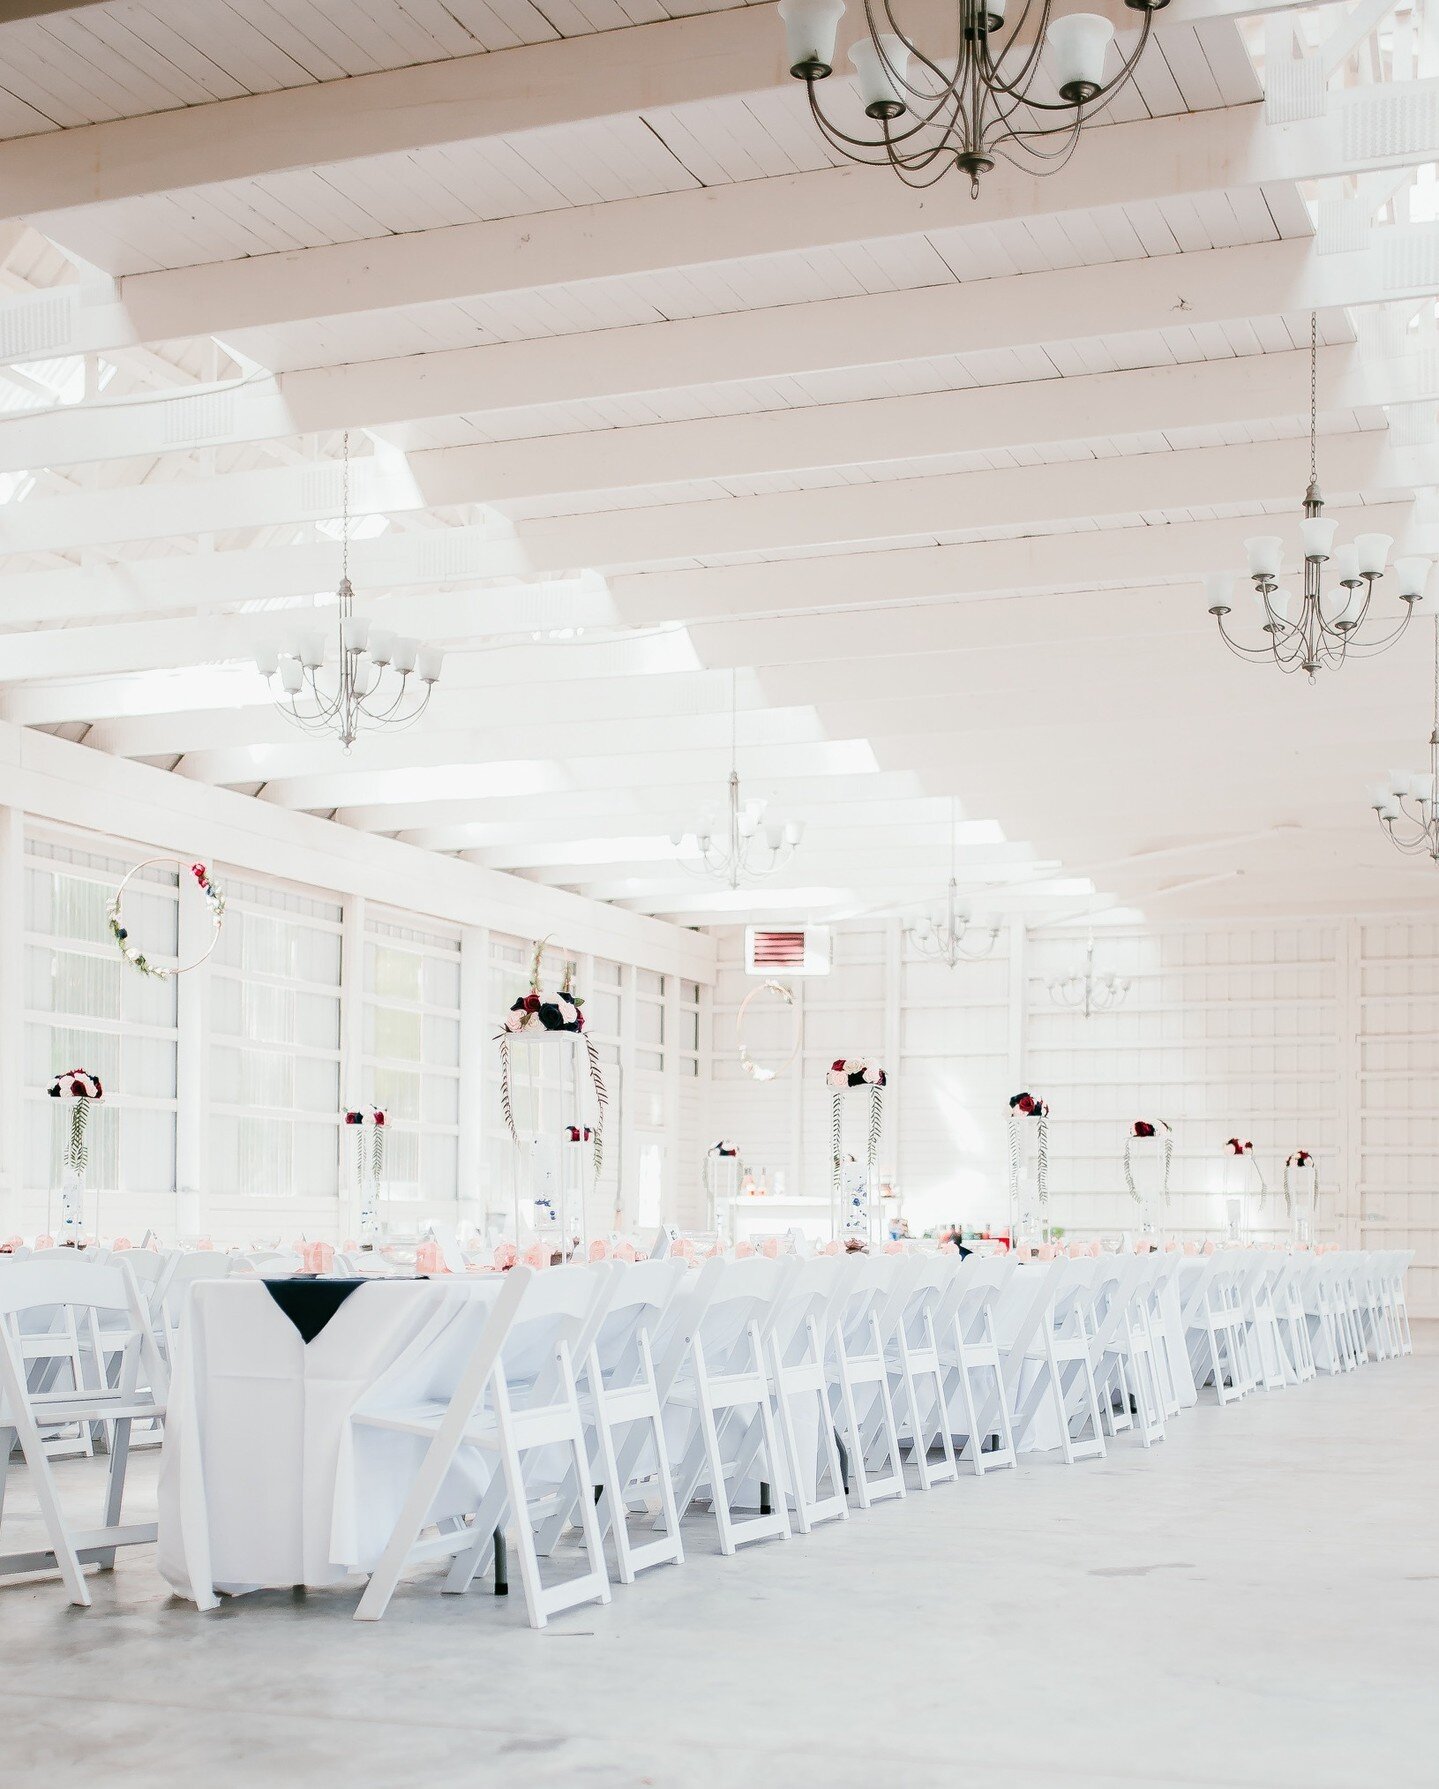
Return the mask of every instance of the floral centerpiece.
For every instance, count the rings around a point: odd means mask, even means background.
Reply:
[[[66,1163],[62,1178],[62,1235],[68,1243],[77,1240],[83,1225],[83,1186],[89,1158],[88,1125],[90,1106],[103,1100],[104,1090],[100,1078],[84,1069],[71,1069],[58,1074],[47,1090],[50,1098],[69,1103],[68,1135],[66,1142]]]
[[[148,859],[127,873],[107,905],[107,922],[112,937],[125,960],[140,973],[158,979],[168,979],[197,966],[209,956],[219,936],[225,912],[225,895],[211,878],[206,865],[199,861],[189,864],[188,870],[203,898],[211,920],[211,936],[205,949],[193,962],[167,967],[154,964],[144,951],[130,942],[130,935],[124,919],[123,902],[126,889],[133,877],[152,863],[171,861],[166,859]]]
[[[594,1175],[598,1182],[603,1162],[603,1135],[608,1097],[594,1040],[585,1032],[584,998],[575,991],[576,963],[566,960],[559,988],[550,994],[541,987],[544,950],[549,939],[538,940],[533,951],[527,992],[517,997],[505,1015],[498,1038],[501,1061],[501,1097],[504,1122],[517,1147],[521,1141],[514,1116],[511,1077],[510,1044],[515,1036],[538,1033],[566,1033],[582,1037],[596,1102],[596,1117],[592,1132],[585,1126],[586,1136],[593,1144]]]

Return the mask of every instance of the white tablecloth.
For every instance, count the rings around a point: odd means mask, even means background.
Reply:
[[[474,1343],[502,1279],[375,1280],[356,1289],[308,1345],[260,1281],[234,1279],[199,1283],[191,1290],[176,1348],[159,1489],[159,1567],[172,1589],[206,1608],[215,1605],[215,1591],[330,1584],[357,1570],[372,1569],[391,1531],[426,1444],[417,1438],[350,1425],[350,1415],[446,1394]],[[470,1454],[444,1487],[431,1517],[473,1510],[484,1467]]]

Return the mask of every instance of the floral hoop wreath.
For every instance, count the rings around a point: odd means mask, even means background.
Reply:
[[[1021,1121],[1025,1119],[1034,1119],[1037,1129],[1036,1188],[1040,1210],[1048,1209],[1048,1106],[1046,1101],[1026,1091],[1010,1097],[1008,1123],[1010,1186],[1011,1201],[1017,1203],[1023,1162]]]
[[[1232,1137],[1225,1142],[1225,1152],[1230,1155],[1248,1161],[1258,1184],[1258,1204],[1262,1208],[1267,1195],[1267,1185],[1257,1159],[1253,1152],[1252,1141]]]
[[[59,1074],[48,1089],[49,1098],[71,1101],[71,1110],[66,1160],[68,1168],[83,1179],[88,1163],[87,1123],[90,1105],[103,1099],[103,1087],[100,1078],[82,1069],[71,1069]]]
[[[1143,1200],[1134,1180],[1132,1168],[1132,1145],[1137,1140],[1151,1140],[1158,1137],[1162,1146],[1161,1154],[1162,1166],[1160,1192],[1161,1203],[1167,1202],[1173,1153],[1173,1135],[1171,1127],[1164,1121],[1152,1122],[1136,1120],[1125,1140],[1123,1165],[1127,1191],[1136,1204],[1142,1204]]]
[[[793,993],[790,989],[774,981],[765,981],[746,995],[736,1015],[736,1038],[741,1069],[754,1080],[764,1082],[776,1079],[793,1064],[800,1048],[800,1023]],[[771,993],[783,1001],[791,1010],[794,1022],[791,1046],[781,1063],[775,1068],[763,1067],[755,1062],[746,1044],[743,1031],[745,1016],[752,1002],[763,993]]]
[[[366,1157],[365,1131],[367,1126],[370,1132],[369,1153],[370,1176],[377,1185],[384,1179],[384,1164],[387,1115],[384,1110],[372,1105],[367,1108],[345,1112],[345,1125],[355,1127],[355,1151],[356,1173],[361,1180],[365,1179]]]
[[[206,865],[198,861],[185,865],[183,860],[167,857],[152,857],[135,865],[126,873],[107,906],[107,917],[110,931],[123,957],[140,973],[158,979],[169,979],[199,967],[213,952],[222,928],[225,905],[224,893],[211,881]],[[196,882],[209,910],[212,930],[206,948],[191,961],[171,968],[154,965],[144,953],[131,944],[123,916],[123,899],[128,885],[142,870],[157,864],[171,864],[182,871],[187,870]]]
[[[832,1090],[832,1186],[837,1197],[840,1189],[843,1160],[842,1141],[842,1107],[844,1095],[848,1090],[867,1087],[870,1095],[866,1161],[871,1174],[875,1168],[882,1125],[882,1091],[887,1083],[886,1073],[878,1064],[866,1059],[836,1059],[826,1073],[825,1082]]]
[[[1285,1160],[1283,1174],[1283,1191],[1287,1210],[1293,1210],[1294,1194],[1291,1179],[1291,1171],[1295,1169],[1309,1170],[1315,1167],[1312,1153],[1302,1148],[1294,1151]]]
[[[595,1044],[584,1028],[583,998],[573,991],[576,963],[566,960],[560,989],[547,999],[540,986],[542,958],[548,938],[537,941],[532,957],[528,992],[516,999],[505,1016],[498,1040],[501,1060],[501,1095],[503,1118],[513,1142],[519,1147],[521,1141],[514,1117],[511,1085],[510,1038],[525,1032],[563,1032],[583,1037],[590,1076],[596,1099],[596,1116],[592,1134],[594,1174],[598,1182],[603,1162],[603,1136],[608,1097]]]

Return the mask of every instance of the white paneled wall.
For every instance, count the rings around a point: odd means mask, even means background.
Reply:
[[[1411,1247],[1418,1255],[1411,1293],[1420,1309],[1439,1310],[1439,1117],[1432,1098],[1439,1067],[1439,923],[1419,919],[1117,928],[1098,933],[1096,967],[1129,977],[1132,989],[1117,1010],[1086,1017],[1051,1000],[1048,982],[1083,965],[1084,934],[1070,930],[1002,937],[993,958],[949,969],[906,952],[894,921],[839,928],[831,975],[795,982],[803,1045],[796,1068],[772,1083],[755,1083],[739,1069],[734,1016],[754,981],[743,972],[743,932],[720,934],[709,1130],[736,1139],[747,1165],[790,1194],[824,1194],[829,1175],[828,1100],[822,1073],[834,1056],[877,1055],[891,1075],[879,1171],[896,1186],[916,1232],[954,1219],[1003,1221],[1007,1099],[1024,1088],[1049,1100],[1053,1219],[1074,1233],[1115,1235],[1133,1219],[1123,1180],[1123,1141],[1134,1119],[1167,1120],[1175,1132],[1170,1221],[1176,1232],[1197,1237],[1222,1227],[1226,1138],[1250,1139],[1270,1190],[1257,1220],[1274,1237],[1287,1231],[1281,1187],[1284,1156],[1302,1146],[1318,1160],[1321,1235],[1357,1245]],[[785,1009],[769,997],[751,1006],[745,1041],[758,1061],[775,1061],[789,1032]]]

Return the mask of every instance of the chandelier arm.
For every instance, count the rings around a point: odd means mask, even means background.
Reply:
[[[1389,649],[1407,630],[1413,617],[1414,607],[1413,603],[1407,603],[1405,614],[1386,636],[1372,641],[1357,642],[1353,645],[1346,648],[1346,652],[1357,659],[1374,657]]]
[[[914,131],[896,137],[886,129],[884,137],[880,139],[857,138],[842,130],[829,119],[820,108],[815,89],[815,84],[812,79],[808,82],[811,113],[815,122],[830,145],[851,160],[870,166],[896,165],[896,159],[889,145],[906,140],[925,126],[916,126]],[[849,155],[845,147],[867,151],[886,151],[879,154]],[[942,145],[926,155],[927,162],[944,151]]]
[[[987,86],[1002,89],[1009,85],[1001,76],[1000,72],[1020,41],[1034,4],[1034,0],[1026,0],[1022,9],[996,55],[991,53],[989,33],[985,32],[979,36],[976,58]],[[1042,0],[1042,7],[1033,37],[1027,46],[1022,63],[1012,78],[1013,85],[1020,86],[1032,79],[1041,59],[1052,10],[1052,0]]]
[[[380,680],[362,697],[356,699],[357,710],[375,724],[382,725],[388,724],[391,718],[401,708],[410,692],[410,673],[399,673],[399,686],[395,696],[386,708],[378,709],[369,707],[369,697],[374,688],[378,688]],[[420,704],[428,701],[428,693]]]
[[[1144,20],[1134,52],[1124,60],[1118,72],[1087,99],[1077,102],[1063,100],[1047,102],[1032,98],[1020,83],[1026,78],[1033,78],[1030,70],[1042,45],[1042,36],[1036,39],[1035,48],[1020,75],[1013,83],[999,78],[997,64],[990,63],[986,65],[991,91],[1005,93],[1037,111],[1073,111],[1082,114],[1087,119],[1109,102],[1132,75],[1147,45],[1152,27],[1153,9],[1146,6]]]
[[[1067,163],[1077,147],[1081,135],[1078,123],[1067,131],[1067,140],[1057,148],[1049,150],[1038,147],[1033,139],[1061,134],[1057,131],[1026,133],[1011,130],[991,140],[987,146],[991,153],[1002,157],[1012,166],[1023,169],[1029,164],[1042,164],[1038,170],[1045,175],[1054,172]]]
[[[1376,814],[1382,826],[1398,850],[1406,855],[1433,854],[1439,850],[1439,842],[1428,827],[1414,821],[1406,813],[1405,817],[1412,824],[1420,824],[1421,830],[1417,837],[1401,836],[1395,829],[1394,823]]]
[[[957,57],[956,75],[952,78],[907,35],[896,19],[891,0],[883,0],[884,17],[890,32],[899,40],[914,59],[932,72],[941,85],[936,112],[942,108],[958,83],[958,77],[970,53],[962,31]],[[879,41],[881,33],[877,31],[871,1],[865,0],[866,24],[885,71],[895,86],[926,102],[937,97],[917,87],[903,74],[895,69]]]
[[[1278,657],[1273,646],[1247,646],[1235,638],[1226,627],[1223,616],[1215,616],[1220,634],[1224,641],[1236,655],[1252,662],[1261,662]]]

